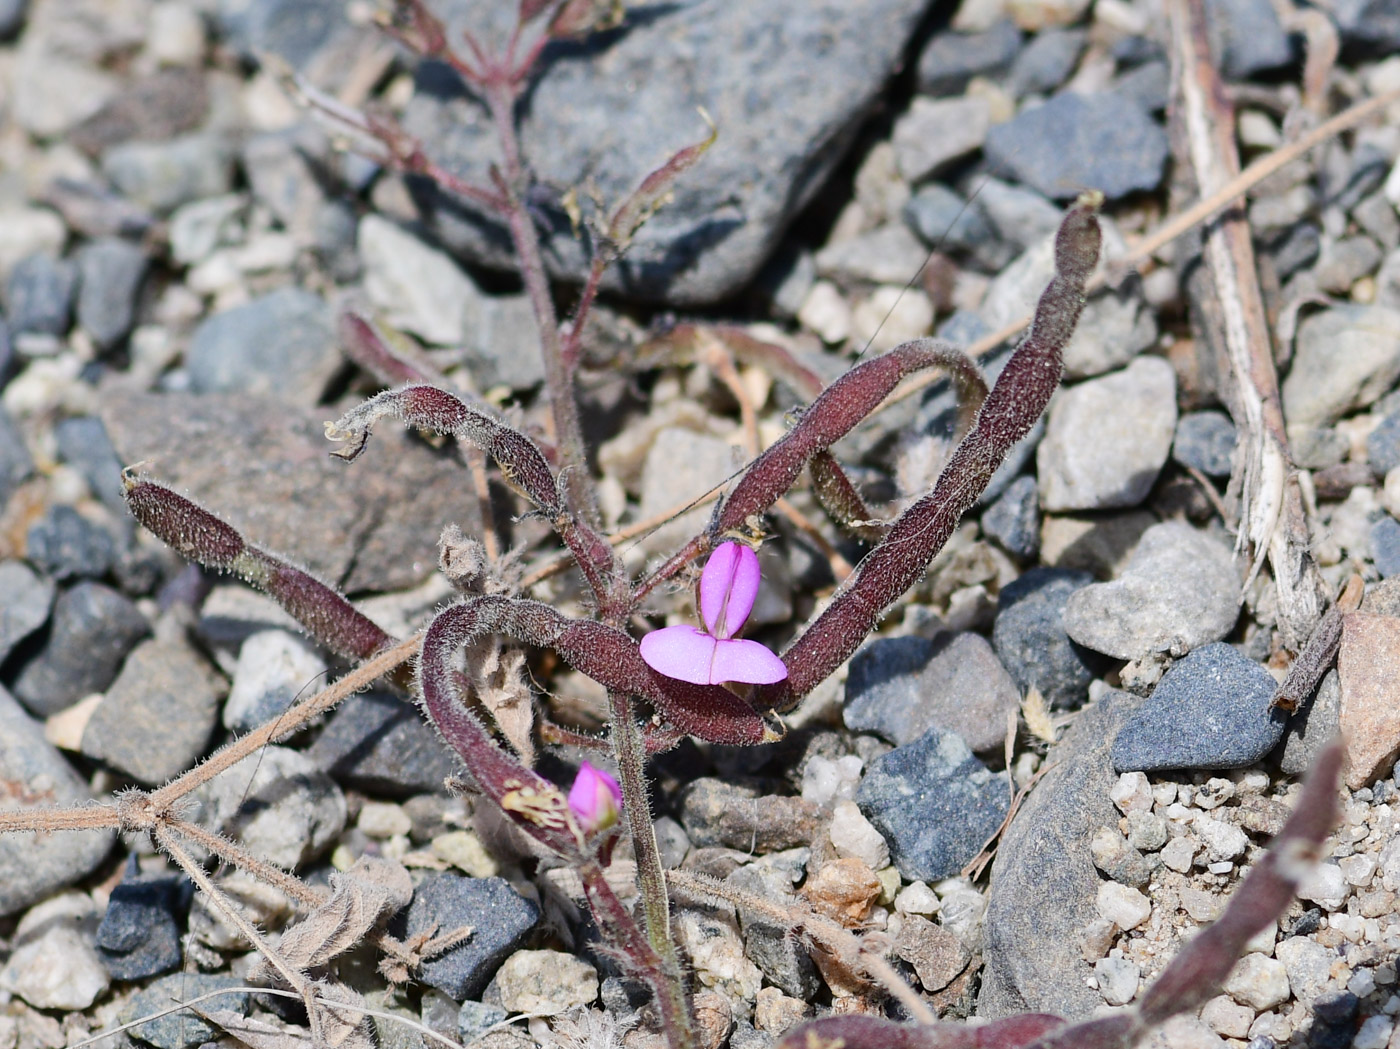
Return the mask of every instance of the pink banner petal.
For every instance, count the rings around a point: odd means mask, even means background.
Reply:
[[[727,682],[761,684],[769,684],[784,680],[787,676],[787,668],[779,657],[758,642],[736,639],[716,641],[709,673],[709,683],[720,684]]]
[[[640,640],[640,655],[650,667],[663,675],[696,684],[711,684],[711,665],[717,640],[691,625],[678,625],[653,631]]]
[[[702,574],[700,586],[700,601],[702,617],[710,633],[720,639],[728,639],[740,630],[751,612],[761,581],[761,573],[756,553],[750,548],[737,542],[725,542],[713,552]]]

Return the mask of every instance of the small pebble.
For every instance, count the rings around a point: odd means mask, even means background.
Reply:
[[[21,998],[36,1008],[70,1011],[87,1009],[108,989],[110,978],[92,943],[92,900],[83,894],[72,893],[49,900],[29,911],[17,928],[12,952],[0,974],[0,988]]]
[[[85,245],[76,255],[80,275],[76,313],[78,322],[88,333],[100,350],[111,348],[127,336],[135,322],[137,295],[145,278],[148,262],[145,252],[137,244],[118,238],[103,238]]]
[[[1192,867],[1195,855],[1199,845],[1194,839],[1188,836],[1181,836],[1170,839],[1162,848],[1159,854],[1163,864],[1173,870],[1183,873],[1188,872]]]
[[[1136,996],[1140,979],[1139,966],[1127,958],[1111,956],[1097,960],[1094,969],[1100,990],[1109,1006],[1124,1006]]]
[[[596,969],[585,961],[570,954],[552,950],[528,950],[515,952],[503,962],[495,977],[502,1005],[508,1012],[555,1016],[579,1006],[587,1006],[597,999],[599,983]]]
[[[1097,906],[1099,914],[1122,930],[1129,930],[1135,928],[1147,919],[1151,912],[1151,904],[1147,897],[1136,889],[1110,880],[1100,885],[1097,896]]]
[[[838,856],[856,858],[874,871],[888,867],[890,860],[889,850],[882,836],[864,816],[853,801],[838,801],[834,809],[829,832],[830,840]]]
[[[478,997],[502,962],[518,948],[540,917],[538,906],[520,896],[503,878],[466,878],[453,874],[429,874],[417,885],[411,905],[390,926],[407,935],[448,933],[467,926],[474,931],[464,942],[425,962],[420,969],[420,980],[457,1000]]]
[[[1250,953],[1238,962],[1227,979],[1223,989],[1235,1000],[1260,1012],[1273,1008],[1288,1000],[1290,993],[1289,975],[1285,963],[1258,953]]]
[[[824,807],[835,801],[853,799],[864,765],[862,759],[854,754],[832,759],[819,755],[813,755],[803,768],[801,794],[804,799]]]
[[[136,980],[166,972],[178,967],[182,957],[179,919],[180,879],[172,877],[143,877],[129,870],[126,876],[112,891],[106,910],[96,934],[96,946],[103,963],[112,978],[120,980]]]
[[[1183,414],[1178,420],[1172,447],[1172,456],[1178,463],[1195,468],[1209,477],[1221,478],[1230,476],[1238,435],[1233,422],[1222,412],[1211,410]]]
[[[1053,709],[1075,708],[1083,703],[1094,674],[1093,656],[1070,640],[1063,623],[1063,612],[1072,595],[1094,581],[1090,574],[1049,568],[1032,568],[1001,590],[992,635],[995,652],[1022,692],[1035,686]]]
[[[91,521],[69,506],[60,504],[49,507],[47,514],[29,528],[26,541],[26,552],[30,561],[51,577],[61,582],[76,579],[100,579],[112,569],[117,554],[115,541],[108,530]]]
[[[283,631],[257,632],[243,641],[222,717],[225,727],[238,732],[248,731],[285,712],[296,700],[317,691],[327,670],[326,662],[305,642]]]

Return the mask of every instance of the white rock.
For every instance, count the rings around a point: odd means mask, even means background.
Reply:
[[[227,728],[246,731],[286,710],[299,695],[315,691],[327,669],[325,661],[300,639],[280,630],[267,630],[250,635],[241,646],[230,692],[223,711],[223,723]]]
[[[1351,1049],[1386,1049],[1395,1027],[1394,1021],[1387,1016],[1379,1015],[1366,1018],[1351,1041]]]
[[[1178,1016],[1166,1022],[1147,1040],[1142,1043],[1145,1049],[1225,1049],[1226,1044],[1204,1021],[1188,1016]]]
[[[194,8],[174,0],[163,0],[154,5],[151,11],[146,49],[159,64],[175,66],[190,66],[199,64],[203,60],[206,44],[206,36],[203,18]]]
[[[365,288],[373,304],[385,312],[387,323],[422,337],[429,343],[445,346],[463,342],[482,311],[482,293],[448,255],[428,245],[388,220],[372,213],[360,221],[357,244],[365,267]]]
[[[851,336],[858,345],[877,353],[886,351],[903,342],[928,335],[934,319],[934,307],[928,296],[921,290],[883,284],[859,303],[852,313]]]
[[[1097,896],[1097,905],[1100,915],[1125,931],[1135,928],[1149,917],[1151,912],[1151,904],[1147,897],[1136,889],[1114,882],[1106,882],[1100,885]]]
[[[1212,1028],[1216,1033],[1226,1037],[1243,1038],[1248,1036],[1249,1029],[1255,1014],[1253,1009],[1236,1003],[1225,994],[1212,999],[1201,1009],[1200,1018]]]
[[[1281,961],[1255,953],[1248,954],[1233,968],[1223,988],[1234,999],[1259,1011],[1270,1009],[1288,999],[1290,988],[1286,967]]]
[[[895,910],[901,913],[928,916],[938,913],[941,907],[938,897],[928,885],[921,881],[911,883],[899,892],[894,902]]]
[[[850,800],[854,798],[864,762],[856,755],[848,755],[833,760],[820,755],[815,755],[809,759],[803,770],[801,797],[823,807],[835,800]]]
[[[762,973],[754,963],[746,957],[742,940],[736,928],[731,922],[712,915],[690,910],[683,910],[676,916],[675,925],[677,937],[689,956],[696,976],[702,986],[713,988],[741,1000],[753,1000],[762,984]]]
[[[597,998],[599,987],[597,971],[592,965],[570,954],[551,950],[521,950],[510,956],[502,965],[495,978],[500,991],[502,1006],[510,1012],[557,1015],[577,1006],[586,1006]]]
[[[1095,964],[1095,974],[1099,984],[1100,991],[1107,1003],[1112,1006],[1125,1005],[1133,999],[1137,993],[1140,977],[1139,967],[1132,961],[1114,952],[1114,955],[1100,959]]]
[[[10,269],[25,257],[36,253],[59,254],[66,239],[66,230],[63,220],[53,211],[46,208],[6,207],[0,209],[0,280],[8,279]]]
[[[1280,941],[1275,948],[1276,959],[1285,967],[1289,988],[1294,997],[1307,1005],[1328,987],[1331,976],[1331,966],[1338,957],[1337,953],[1304,936],[1294,936]]]
[[[1297,894],[1301,899],[1313,901],[1330,911],[1340,908],[1351,890],[1339,866],[1333,863],[1319,863],[1314,866],[1299,886]]]
[[[1210,860],[1216,862],[1231,860],[1243,855],[1248,846],[1248,838],[1238,826],[1208,817],[1198,817],[1193,823],[1193,831],[1206,847]]]
[[[367,836],[375,839],[386,840],[395,836],[408,834],[412,828],[412,821],[401,805],[391,803],[372,801],[365,801],[361,808],[356,825]]]
[[[1164,865],[1173,870],[1184,873],[1190,870],[1198,847],[1197,842],[1187,834],[1168,841],[1159,854]]]
[[[13,951],[0,975],[0,989],[15,994],[37,1009],[84,1010],[106,991],[110,979],[93,945],[96,922],[95,908],[91,897],[79,892],[65,892],[31,908],[17,926]]]
[[[834,284],[828,281],[818,280],[813,284],[796,315],[799,322],[828,344],[838,344],[844,342],[850,334],[852,323],[852,310],[844,297]]]
[[[1377,869],[1377,862],[1375,858],[1367,854],[1356,854],[1340,859],[1337,864],[1346,882],[1352,886],[1364,887],[1369,885]]]
[[[860,860],[872,870],[881,870],[890,864],[890,855],[887,843],[879,832],[865,817],[853,801],[843,800],[836,803],[830,826],[830,840],[838,855],[843,858],[852,857]]]
[[[1110,798],[1118,809],[1125,815],[1134,811],[1150,811],[1153,803],[1153,792],[1146,775],[1141,771],[1121,773],[1117,782],[1110,792]]]

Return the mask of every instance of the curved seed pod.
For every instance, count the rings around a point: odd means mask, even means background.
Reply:
[[[831,604],[782,656],[789,669],[789,680],[762,689],[762,699],[779,711],[790,709],[800,697],[828,676],[855,651],[889,605],[916,583],[953,531],[964,512],[975,503],[1010,448],[1027,433],[1044,410],[1058,384],[1062,370],[1062,350],[1074,330],[1085,301],[1084,286],[1097,261],[1101,236],[1095,215],[1101,196],[1084,198],[1068,211],[1055,240],[1056,274],[1039,301],[1032,328],[1010,359],[984,402],[973,427],[953,453],[931,492],[911,505],[891,527],[883,541],[863,561]]]
[[[397,641],[353,607],[343,595],[305,571],[244,540],[239,532],[214,514],[160,483],[135,477],[129,469],[123,473],[124,497],[136,520],[186,558],[206,567],[234,573],[251,585],[269,594],[319,642],[342,657],[362,661]]]
[[[814,454],[808,464],[813,492],[821,506],[841,530],[847,534],[868,543],[876,543],[887,533],[890,523],[874,516],[853,484],[828,449]]]

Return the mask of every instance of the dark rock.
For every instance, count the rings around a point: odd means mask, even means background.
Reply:
[[[1366,445],[1368,462],[1374,472],[1382,477],[1391,470],[1400,467],[1400,413],[1395,413],[1386,416],[1382,421],[1367,437]]]
[[[6,410],[0,404],[0,511],[4,508],[15,488],[33,473],[33,461],[30,455],[23,435]]]
[[[773,1035],[766,1031],[759,1031],[748,1022],[742,1020],[737,1022],[729,1038],[729,1049],[772,1049],[776,1041]]]
[[[756,787],[710,778],[701,778],[690,784],[683,793],[680,819],[694,847],[720,845],[761,854],[810,844],[817,832],[821,812],[817,805],[800,797],[761,795]]]
[[[1123,693],[1111,693],[1085,710],[1047,756],[1047,772],[1005,831],[993,873],[983,931],[984,976],[976,1010],[978,1016],[994,1019],[1022,1012],[1048,1012],[1071,1019],[1087,1018],[1104,1003],[1101,993],[1087,982],[1094,968],[1083,959],[1083,930],[1097,918],[1097,895],[1101,880],[1091,853],[1091,838],[1103,826],[1116,826],[1120,816],[1108,796],[1117,779],[1109,757],[1110,743],[1137,700]]]
[[[1270,673],[1225,643],[1212,643],[1197,649],[1168,669],[1152,694],[1123,726],[1112,746],[1113,765],[1120,772],[1171,769],[1225,769],[1246,767],[1261,759],[1280,741],[1287,719],[1285,711],[1269,709],[1277,685]]]
[[[1043,242],[1058,229],[1062,212],[1043,195],[1029,188],[1010,184],[989,176],[981,176],[976,183],[976,201],[1001,240],[1012,245],[1019,252]]]
[[[78,268],[72,261],[55,258],[45,253],[37,253],[20,260],[11,271],[6,286],[7,320],[14,334],[34,333],[61,336],[67,332],[70,323],[72,304],[78,280]]]
[[[181,879],[174,877],[142,877],[127,875],[112,891],[96,939],[98,953],[111,976],[118,980],[134,980],[156,975],[178,968],[182,957],[178,916],[182,896]]]
[[[1136,105],[1113,92],[1085,95],[1064,93],[1039,106],[1022,112],[1008,122],[991,127],[983,149],[993,172],[1017,179],[1055,199],[1073,199],[1087,187],[1101,189],[1110,200],[1158,187],[1169,148],[1165,130]]]
[[[1210,410],[1184,414],[1179,417],[1173,441],[1172,456],[1179,463],[1194,468],[1209,477],[1228,477],[1231,473],[1233,457],[1238,438],[1236,429],[1230,418],[1222,412]]]
[[[1021,33],[1012,21],[1002,20],[986,31],[970,33],[947,31],[934,35],[921,53],[917,68],[917,85],[920,92],[935,95],[949,95],[961,93],[973,76],[997,73],[1010,65],[1021,49]]]
[[[430,874],[418,885],[411,905],[390,924],[398,935],[409,937],[424,933],[446,934],[467,925],[475,932],[461,944],[422,964],[419,979],[458,1000],[478,997],[502,962],[522,944],[540,917],[539,907],[519,895],[503,878],[468,878],[450,874]]]
[[[625,28],[580,44],[562,44],[534,83],[521,130],[524,154],[541,189],[589,183],[609,207],[629,194],[660,159],[705,137],[706,129],[694,112],[701,102],[724,131],[715,145],[676,185],[675,198],[641,230],[629,255],[609,270],[605,285],[630,295],[686,305],[715,301],[748,284],[796,213],[821,186],[897,65],[927,5],[920,0],[792,0],[756,5],[744,0],[720,0],[714,3],[662,5],[631,15]],[[460,83],[440,64],[423,62],[404,121],[409,131],[434,145],[436,159],[475,183],[487,185],[495,148],[490,120],[464,98]],[[503,228],[492,218],[425,185],[413,187],[426,216],[444,243],[478,261],[503,269],[509,264]],[[536,200],[535,218],[546,220],[544,255],[557,272],[581,282],[589,259],[557,197],[545,190]],[[438,9],[448,16],[468,10],[473,22],[509,20],[501,6],[465,2]],[[756,170],[751,158],[762,155],[766,161]]]
[[[445,523],[457,522],[468,535],[479,530],[479,505],[463,484],[461,468],[451,449],[435,450],[393,425],[379,426],[362,460],[350,466],[326,454],[332,447],[323,436],[327,410],[296,407],[250,393],[217,396],[133,394],[111,393],[103,402],[101,415],[122,462],[159,461],[161,479],[216,510],[252,542],[287,556],[319,577],[348,591],[402,589],[420,582],[437,566],[437,540]]]
[[[194,130],[203,120],[209,108],[209,94],[204,71],[198,68],[179,67],[164,69],[130,81],[96,113],[69,132],[69,141],[86,152],[95,155],[112,146],[131,140],[160,141]]]
[[[73,833],[0,835],[0,916],[15,914],[85,876],[105,859],[116,837],[112,830]],[[93,800],[89,789],[57,749],[44,738],[43,728],[0,686],[0,782],[5,784],[6,810],[10,812],[85,804]]]
[[[147,621],[132,602],[114,590],[97,583],[84,582],[61,594],[55,605],[49,635],[40,652],[20,669],[13,686],[14,693],[36,716],[47,717],[91,693],[105,690],[115,677],[126,655],[149,629]]]
[[[1090,573],[1049,568],[1033,568],[1002,589],[992,636],[997,654],[1022,693],[1035,686],[1052,708],[1072,708],[1082,705],[1095,672],[1096,657],[1070,640],[1063,624],[1063,611],[1072,594],[1094,581]]]
[[[90,416],[65,418],[54,425],[54,434],[60,457],[80,473],[92,491],[103,504],[125,519],[129,515],[125,505],[121,473],[123,465],[114,448],[100,419]]]
[[[794,942],[790,928],[751,920],[744,923],[743,932],[745,956],[759,967],[766,979],[785,994],[809,1002],[821,989],[821,980],[811,959],[805,951]]]
[[[25,22],[29,0],[0,0],[0,40],[9,41],[18,35]]]
[[[995,541],[1008,553],[1021,562],[1033,562],[1039,553],[1041,520],[1036,479],[1023,473],[1013,481],[1002,495],[984,511],[980,519],[980,525],[984,534]]]
[[[1335,0],[1329,6],[1329,13],[1341,33],[1344,42],[1356,49],[1379,55],[1393,54],[1400,46],[1400,9],[1393,0]]]
[[[1223,56],[1221,63],[1225,77],[1232,80],[1245,80],[1256,74],[1288,64],[1293,60],[1294,50],[1276,12],[1269,0],[1205,0],[1213,53]]]
[[[1136,106],[1146,113],[1160,113],[1167,108],[1170,89],[1170,66],[1164,61],[1151,61],[1135,68],[1117,78],[1112,85],[1112,94]]]
[[[194,331],[186,358],[192,390],[197,393],[246,393],[316,404],[342,363],[330,308],[320,297],[290,286],[208,318]]]
[[[490,1028],[504,1022],[508,1016],[507,1010],[495,1005],[489,1005],[476,1001],[469,1000],[462,1002],[458,1014],[458,1034],[464,1044],[469,1044]]]
[[[1386,514],[1374,522],[1370,530],[1370,542],[1372,558],[1377,570],[1383,579],[1400,573],[1400,522]]]
[[[86,245],[78,251],[79,283],[77,302],[77,321],[91,336],[99,349],[110,348],[126,337],[135,322],[137,297],[148,266],[147,256],[140,246],[119,238],[104,238]]]
[[[1050,29],[1037,34],[1017,55],[1011,66],[1009,80],[1012,91],[1017,97],[1028,94],[1045,94],[1053,91],[1066,81],[1077,64],[1087,42],[1087,32],[1081,29]]]
[[[31,562],[57,580],[64,581],[76,578],[99,579],[111,570],[117,553],[115,540],[107,529],[83,516],[70,506],[55,504],[27,531],[26,554]]]
[[[903,215],[906,223],[927,245],[943,252],[969,252],[981,267],[994,271],[1008,263],[1015,253],[1014,247],[999,240],[977,199],[968,200],[940,183],[933,182],[922,187],[906,204]]]
[[[0,561],[0,593],[5,597],[0,603],[0,664],[4,661],[19,642],[31,634],[46,622],[54,600],[55,588],[52,581],[36,574],[21,561]]]
[[[266,205],[288,230],[301,230],[313,222],[326,201],[326,191],[316,173],[313,162],[325,160],[329,154],[327,137],[316,126],[302,123],[287,129],[253,135],[241,146],[240,161],[254,199]]]
[[[970,751],[958,735],[934,728],[906,746],[899,747],[871,762],[854,799],[864,815],[887,840],[894,864],[906,880],[935,881],[954,876],[975,856],[1003,821],[1011,800],[1004,777],[990,772]]]
[[[1279,282],[1285,281],[1296,272],[1310,265],[1318,258],[1321,247],[1321,235],[1319,227],[1311,222],[1303,221],[1290,226],[1270,242],[1266,250],[1272,262]]]
[[[1309,1032],[1308,1049],[1350,1049],[1357,1033],[1360,1008],[1360,999],[1353,993],[1343,991],[1321,995],[1313,1001],[1314,1022]]]
[[[856,732],[875,732],[898,746],[911,743],[932,728],[958,734],[972,751],[995,750],[1005,742],[1007,715],[1018,709],[1020,695],[1015,683],[997,658],[990,644],[978,634],[942,632],[931,640],[920,637],[877,638],[866,643],[850,661],[843,715],[846,726]]]
[[[214,991],[226,991],[246,986],[246,981],[230,975],[203,973],[173,973],[154,982],[132,997],[120,1014],[123,1024],[147,1015],[164,1014],[129,1031],[131,1037],[160,1049],[191,1049],[218,1038],[220,1032],[189,1008],[167,1012],[174,1002],[188,1001]],[[216,1007],[248,1015],[252,996],[248,993],[224,993],[215,1000]]]
[[[391,693],[372,692],[353,695],[339,706],[314,744],[306,751],[309,758],[344,785],[376,796],[399,797],[442,790],[444,780],[460,770],[460,761],[426,723],[416,706]]]
[[[82,733],[81,750],[86,756],[101,761],[147,786],[165,783],[193,765],[204,752],[217,721],[219,704],[228,687],[223,678],[182,638],[157,638],[141,644],[130,653],[117,677],[91,715]]]

